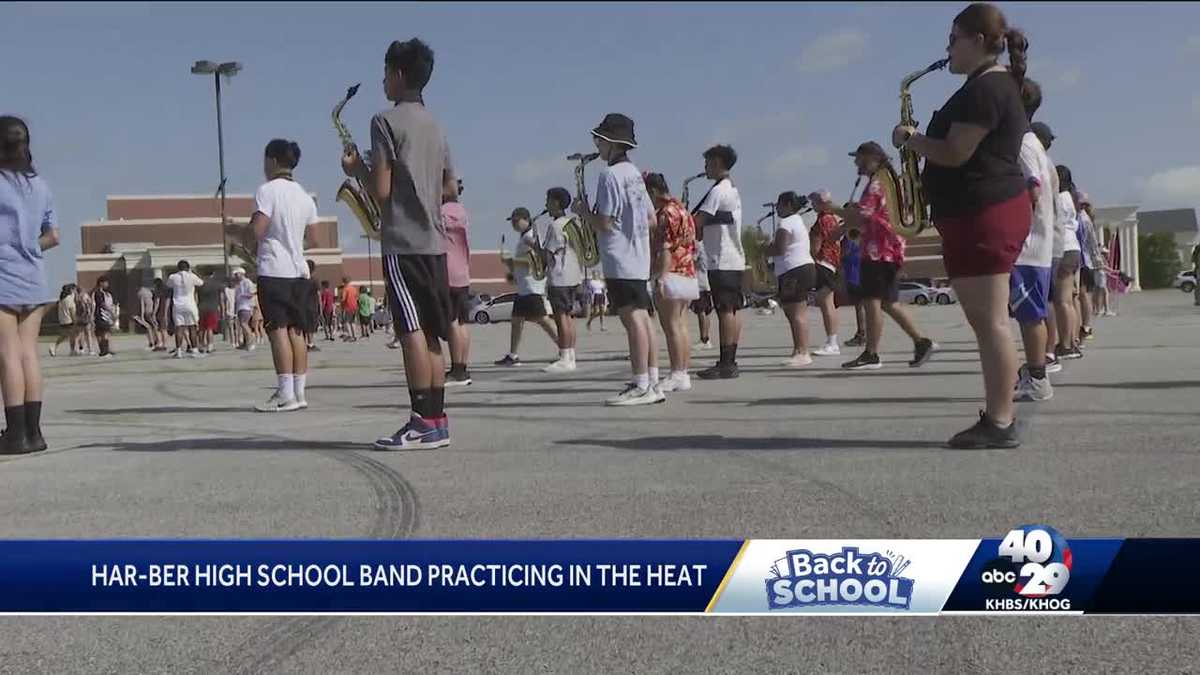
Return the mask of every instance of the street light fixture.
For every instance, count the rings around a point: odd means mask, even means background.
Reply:
[[[225,62],[219,64],[213,61],[201,60],[195,62],[191,69],[191,74],[204,75],[213,75],[215,84],[217,121],[219,164],[219,183],[217,191],[220,198],[219,214],[220,226],[220,240],[222,249],[225,280],[231,279],[228,257],[228,248],[225,244],[225,220],[226,178],[224,166],[223,137],[221,98],[221,76],[231,77],[242,70],[242,64],[238,62]]]

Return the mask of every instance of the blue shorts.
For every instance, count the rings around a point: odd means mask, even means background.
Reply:
[[[1015,265],[1010,275],[1010,298],[1009,305],[1010,313],[1020,324],[1030,324],[1039,322],[1047,318],[1051,272],[1052,268],[1020,265]]]

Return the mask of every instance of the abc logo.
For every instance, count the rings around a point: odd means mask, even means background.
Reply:
[[[980,576],[981,583],[989,585],[1006,585],[1010,587],[1014,586],[1019,577],[1010,564],[1001,559],[996,559],[988,563],[984,568]]]

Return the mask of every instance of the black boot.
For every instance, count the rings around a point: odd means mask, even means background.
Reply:
[[[27,454],[34,451],[27,437],[26,430],[25,405],[5,407],[6,428],[0,435],[0,455],[12,455]]]
[[[25,408],[26,432],[26,437],[33,452],[41,451],[47,449],[47,445],[43,436],[40,424],[42,405],[42,401],[26,401]]]

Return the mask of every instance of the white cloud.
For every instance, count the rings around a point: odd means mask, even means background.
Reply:
[[[803,117],[802,112],[785,110],[740,118],[724,122],[716,128],[709,142],[714,143],[733,143],[757,135],[770,132],[798,133]]]
[[[1157,207],[1191,207],[1200,206],[1200,164],[1173,168],[1155,173],[1145,180],[1143,187],[1143,194],[1147,204]]]
[[[848,66],[864,59],[868,49],[869,35],[856,29],[842,29],[837,31],[818,37],[807,44],[801,51],[797,66],[801,72],[812,73],[831,72]]]
[[[769,177],[776,178],[782,178],[789,177],[804,170],[825,166],[829,160],[829,153],[825,148],[816,146],[803,146],[787,150],[775,157],[766,167],[766,172]]]
[[[513,168],[513,180],[520,185],[528,185],[541,182],[550,177],[557,175],[570,175],[571,165],[559,155],[551,158],[531,159],[520,162]]]

